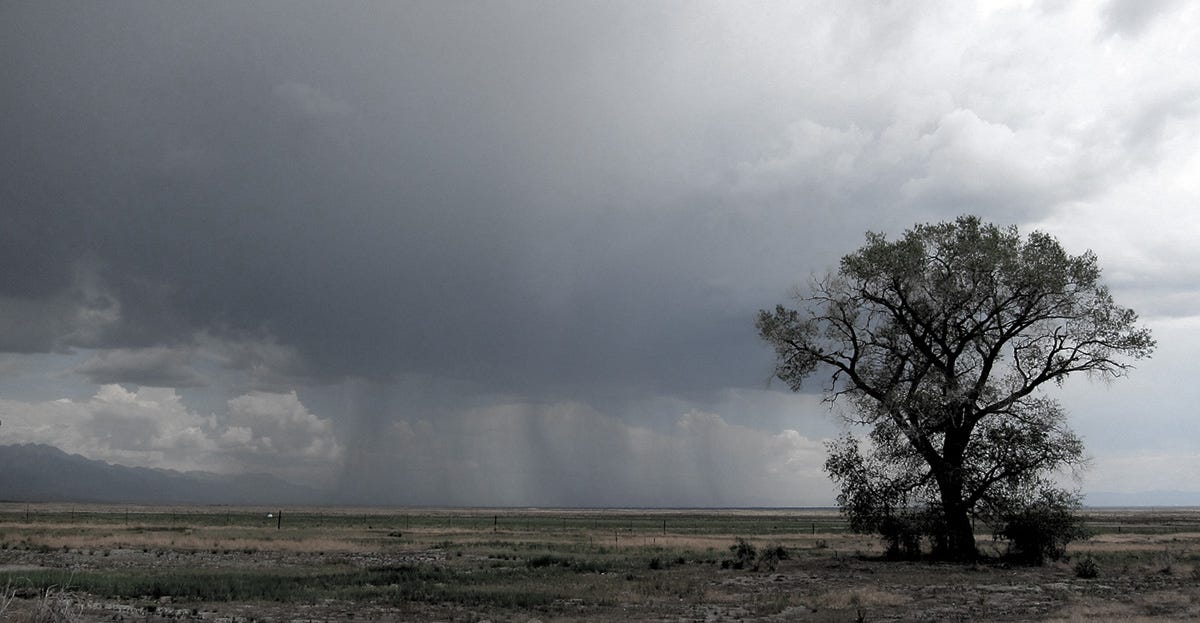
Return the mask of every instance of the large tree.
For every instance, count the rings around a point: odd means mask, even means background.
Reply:
[[[1155,344],[1148,330],[1137,325],[1137,314],[1116,304],[1101,280],[1095,254],[1069,255],[1053,237],[1036,231],[1023,238],[1015,228],[1001,228],[967,215],[951,222],[915,226],[896,241],[870,232],[865,246],[841,259],[840,268],[794,296],[798,306],[760,311],[756,324],[762,338],[774,346],[777,356],[776,376],[798,392],[802,381],[822,369],[831,373],[824,388],[827,400],[848,399],[847,419],[870,431],[866,440],[849,433],[831,445],[826,468],[841,488],[839,503],[857,529],[884,533],[895,547],[906,533],[930,536],[936,553],[957,560],[977,557],[972,519],[979,517],[992,521],[1026,515],[1039,506],[1060,510],[1066,494],[1054,487],[1055,473],[1082,461],[1082,444],[1066,426],[1064,411],[1042,391],[1076,372],[1120,378],[1128,372],[1131,360],[1149,356]],[[915,531],[896,528],[920,517],[925,527]]]

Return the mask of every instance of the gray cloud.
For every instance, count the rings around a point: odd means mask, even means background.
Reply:
[[[878,99],[901,79],[931,80],[898,65],[928,45],[915,35],[935,25],[919,10],[795,10],[795,21],[820,16],[827,27],[803,28],[796,48],[743,49],[739,36],[784,34],[768,19],[733,22],[713,6],[675,14],[633,4],[579,7],[375,6],[336,11],[320,4],[233,6],[10,7],[6,43],[4,166],[5,219],[1,289],[21,316],[68,296],[74,274],[86,269],[121,313],[107,325],[79,334],[64,311],[42,314],[44,325],[22,334],[10,321],[5,340],[12,351],[81,346],[134,349],[192,343],[198,336],[266,335],[294,351],[315,379],[378,378],[417,373],[474,381],[507,391],[636,387],[685,390],[757,382],[766,358],[747,321],[754,310],[853,246],[866,228],[892,229],[973,210],[1023,222],[1095,191],[1098,173],[1093,155],[991,105],[971,106],[969,92],[904,90],[896,98]],[[1145,112],[1139,140],[1151,140],[1174,105]],[[103,381],[123,380],[110,366],[84,371]],[[973,51],[962,63],[985,62]]]
[[[306,5],[299,16],[259,16],[259,8],[105,11],[99,33],[86,14],[46,9],[18,39],[11,117],[9,146],[28,145],[42,158],[9,158],[15,219],[32,225],[5,229],[15,241],[52,244],[25,252],[27,265],[9,264],[4,287],[17,296],[62,291],[50,277],[86,263],[122,303],[122,318],[97,341],[104,347],[142,347],[188,339],[191,332],[267,330],[331,377],[419,371],[526,386],[557,376],[565,383],[615,375],[620,383],[677,372],[669,384],[697,384],[724,372],[714,361],[751,337],[729,291],[704,282],[705,256],[721,251],[713,222],[679,222],[685,213],[656,214],[664,199],[642,194],[652,175],[612,194],[592,187],[591,175],[628,180],[633,169],[649,165],[639,153],[646,142],[620,128],[622,111],[597,110],[591,96],[612,97],[623,77],[608,78],[609,67],[591,67],[570,30],[586,27],[583,16],[538,12],[529,31],[519,15],[422,8],[400,15],[319,15],[324,9]],[[710,317],[675,318],[680,311],[726,300],[729,308]],[[55,45],[69,31],[79,35],[77,47]],[[58,232],[56,241],[32,231],[33,225]],[[375,21],[406,28],[406,33],[384,32]],[[665,361],[661,355],[681,346],[689,351]],[[472,35],[485,23],[490,36]]]
[[[118,349],[101,352],[75,368],[75,372],[83,375],[94,384],[132,383],[152,387],[197,387],[207,385],[208,381],[194,369],[192,361],[192,355],[189,351],[157,347],[141,349]]]
[[[1136,38],[1155,20],[1180,4],[1179,0],[1110,0],[1102,13],[1106,23],[1106,31],[1111,34],[1119,34],[1126,37]]]
[[[824,453],[822,444],[789,429],[773,434],[728,423],[718,414],[691,411],[678,415],[666,432],[631,425],[574,402],[536,405],[510,403],[451,413],[435,419],[396,419],[369,445],[357,445],[339,489],[344,500],[399,504],[441,504],[609,506],[704,506],[716,498],[740,506],[825,503],[830,491],[819,468]],[[361,475],[382,472],[395,474],[395,480],[365,479]]]
[[[0,8],[0,350],[11,353],[84,352],[68,366],[84,381],[189,388],[180,395],[232,416],[255,417],[228,398],[262,392],[302,401],[341,438],[350,476],[398,422],[431,421],[429,444],[442,443],[437,418],[481,419],[498,405],[523,405],[530,415],[502,417],[531,437],[554,418],[536,405],[567,405],[679,437],[674,418],[693,409],[718,412],[732,423],[761,416],[743,404],[711,409],[727,389],[764,388],[771,356],[753,335],[752,316],[857,246],[866,230],[896,233],[912,224],[972,212],[1005,224],[1050,223],[1079,250],[1091,246],[1116,262],[1115,283],[1159,313],[1186,316],[1195,293],[1169,278],[1170,264],[1195,260],[1194,241],[1147,229],[1135,237],[1110,235],[1183,215],[1195,204],[1188,178],[1198,83],[1186,29],[1157,28],[1172,3],[1058,4],[1053,11],[1022,12],[960,3],[825,2],[769,5],[606,3],[487,4],[133,3],[115,5],[8,3]],[[1162,194],[1163,214],[1110,228],[1113,216],[1150,192]],[[527,448],[534,470],[559,463],[558,456]],[[422,468],[446,478],[459,474],[429,458]],[[589,429],[582,415],[573,420],[577,434],[610,434]],[[446,452],[477,451],[466,441]],[[645,405],[672,405],[656,416]]]

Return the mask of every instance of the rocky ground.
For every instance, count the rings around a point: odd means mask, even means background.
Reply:
[[[773,571],[732,570],[698,560],[630,574],[560,572],[564,587],[578,582],[587,598],[567,598],[529,608],[430,600],[402,601],[387,598],[388,587],[380,587],[379,599],[278,602],[190,602],[173,598],[102,599],[61,586],[48,594],[21,588],[19,580],[10,584],[3,619],[19,622],[38,610],[61,612],[64,621],[210,621],[214,623],[264,621],[567,621],[910,621],[1179,620],[1200,619],[1200,581],[1190,565],[1190,551],[1183,542],[1165,555],[1112,557],[1094,580],[1077,578],[1071,563],[1056,563],[1037,568],[1014,568],[1001,565],[951,565],[891,562],[818,550],[784,561]],[[0,550],[0,570],[74,569],[83,572],[98,570],[196,568],[229,569],[340,566],[430,565],[466,568],[484,561],[435,549],[389,552],[179,551],[147,549]]]

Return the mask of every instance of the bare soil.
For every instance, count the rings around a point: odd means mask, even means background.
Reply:
[[[1073,559],[1036,567],[1012,567],[1001,564],[960,565],[882,561],[871,538],[842,534],[777,534],[751,539],[759,544],[784,543],[792,556],[773,569],[741,570],[721,567],[729,553],[705,543],[731,543],[733,535],[686,535],[676,539],[629,535],[625,547],[594,546],[607,562],[596,571],[562,568],[531,570],[528,556],[509,562],[504,547],[538,547],[542,551],[588,555],[579,543],[594,543],[596,535],[573,535],[571,540],[536,532],[414,531],[398,546],[378,546],[336,527],[313,550],[295,545],[303,539],[268,540],[268,531],[250,547],[199,526],[186,547],[150,538],[112,537],[113,529],[80,526],[76,537],[64,536],[64,530],[20,522],[0,523],[0,570],[9,582],[5,599],[0,599],[0,621],[28,621],[50,601],[73,621],[207,621],[223,623],[269,621],[515,621],[880,621],[1111,621],[1200,620],[1200,532],[1153,532],[1164,525],[1136,515],[1148,532],[1103,534],[1071,548]],[[482,574],[506,578],[503,586],[469,584],[455,599],[399,599],[401,586],[371,587],[365,597],[234,601],[190,601],[172,596],[102,597],[61,585],[50,592],[21,585],[20,576],[43,570],[70,570],[80,574],[206,570],[366,568],[415,567],[450,571],[465,581]],[[529,606],[494,603],[483,597],[501,590],[538,594],[549,586],[559,597]],[[1100,575],[1092,580],[1076,577],[1074,565],[1086,555],[1100,564]]]

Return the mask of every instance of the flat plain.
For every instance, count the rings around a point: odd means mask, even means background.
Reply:
[[[998,559],[1005,545],[980,532],[980,548],[996,559],[972,565],[885,561],[877,538],[849,533],[835,510],[663,510],[411,509],[184,507],[0,503],[0,621],[466,621],[924,621],[1124,621],[1200,619],[1200,509],[1091,509],[1085,515],[1094,536],[1071,546],[1068,559],[1037,567],[1008,566]],[[1078,567],[1085,559],[1095,562],[1097,577],[1079,577]]]

